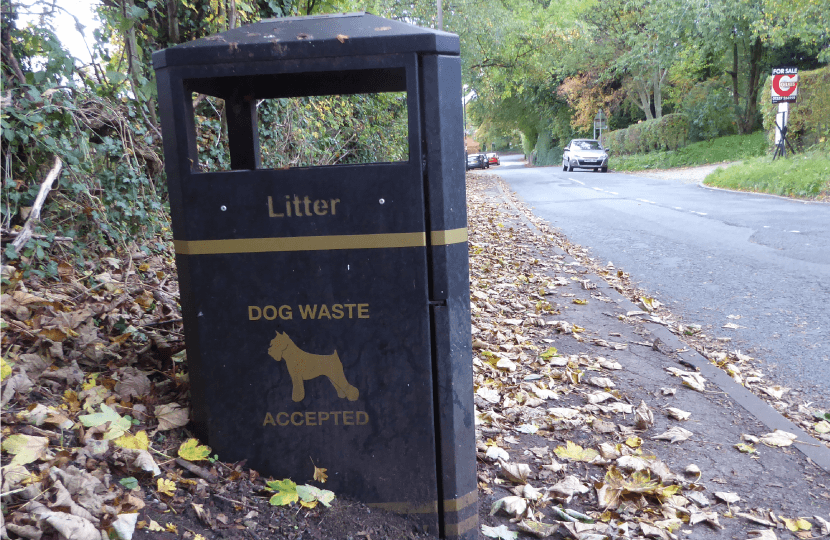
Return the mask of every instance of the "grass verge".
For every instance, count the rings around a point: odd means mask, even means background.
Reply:
[[[709,141],[698,142],[676,150],[626,156],[611,156],[612,169],[620,171],[631,171],[653,169],[662,169],[718,163],[726,161],[736,161],[765,155],[768,151],[768,142],[763,130],[749,135],[738,135],[722,137]]]
[[[771,155],[749,159],[728,168],[717,169],[706,178],[705,185],[747,191],[769,193],[778,195],[830,201],[830,157],[827,152],[815,151],[805,154],[798,154],[782,159],[772,160]]]

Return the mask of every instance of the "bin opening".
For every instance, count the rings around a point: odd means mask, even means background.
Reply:
[[[265,99],[256,101],[256,125],[259,149],[259,169],[281,169],[291,167],[306,167],[355,164],[405,162],[409,160],[407,93],[402,91],[381,93]],[[219,98],[194,94],[196,138],[199,160],[199,172],[216,172],[232,170],[227,130],[221,128],[227,102]]]
[[[215,77],[188,79],[184,82],[193,103],[193,124],[197,166],[194,172],[207,172],[400,162],[409,161],[409,117],[405,68],[373,69],[266,74],[240,77]]]

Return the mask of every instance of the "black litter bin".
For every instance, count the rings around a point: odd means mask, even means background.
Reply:
[[[313,464],[328,471],[327,489],[391,511],[414,514],[433,532],[446,537],[477,538],[477,508],[460,68],[458,36],[365,14],[270,19],[154,53],[153,57],[158,83],[166,166],[190,372],[193,425],[223,461],[243,461],[266,476],[312,484]],[[399,162],[276,169],[261,169],[256,104],[263,99],[405,91],[408,120],[408,160]],[[193,104],[198,93],[225,99],[231,170],[203,172],[199,162]]]

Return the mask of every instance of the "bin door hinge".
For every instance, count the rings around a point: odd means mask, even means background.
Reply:
[[[430,306],[447,306],[447,302],[446,298],[441,300],[429,300],[428,302]]]

